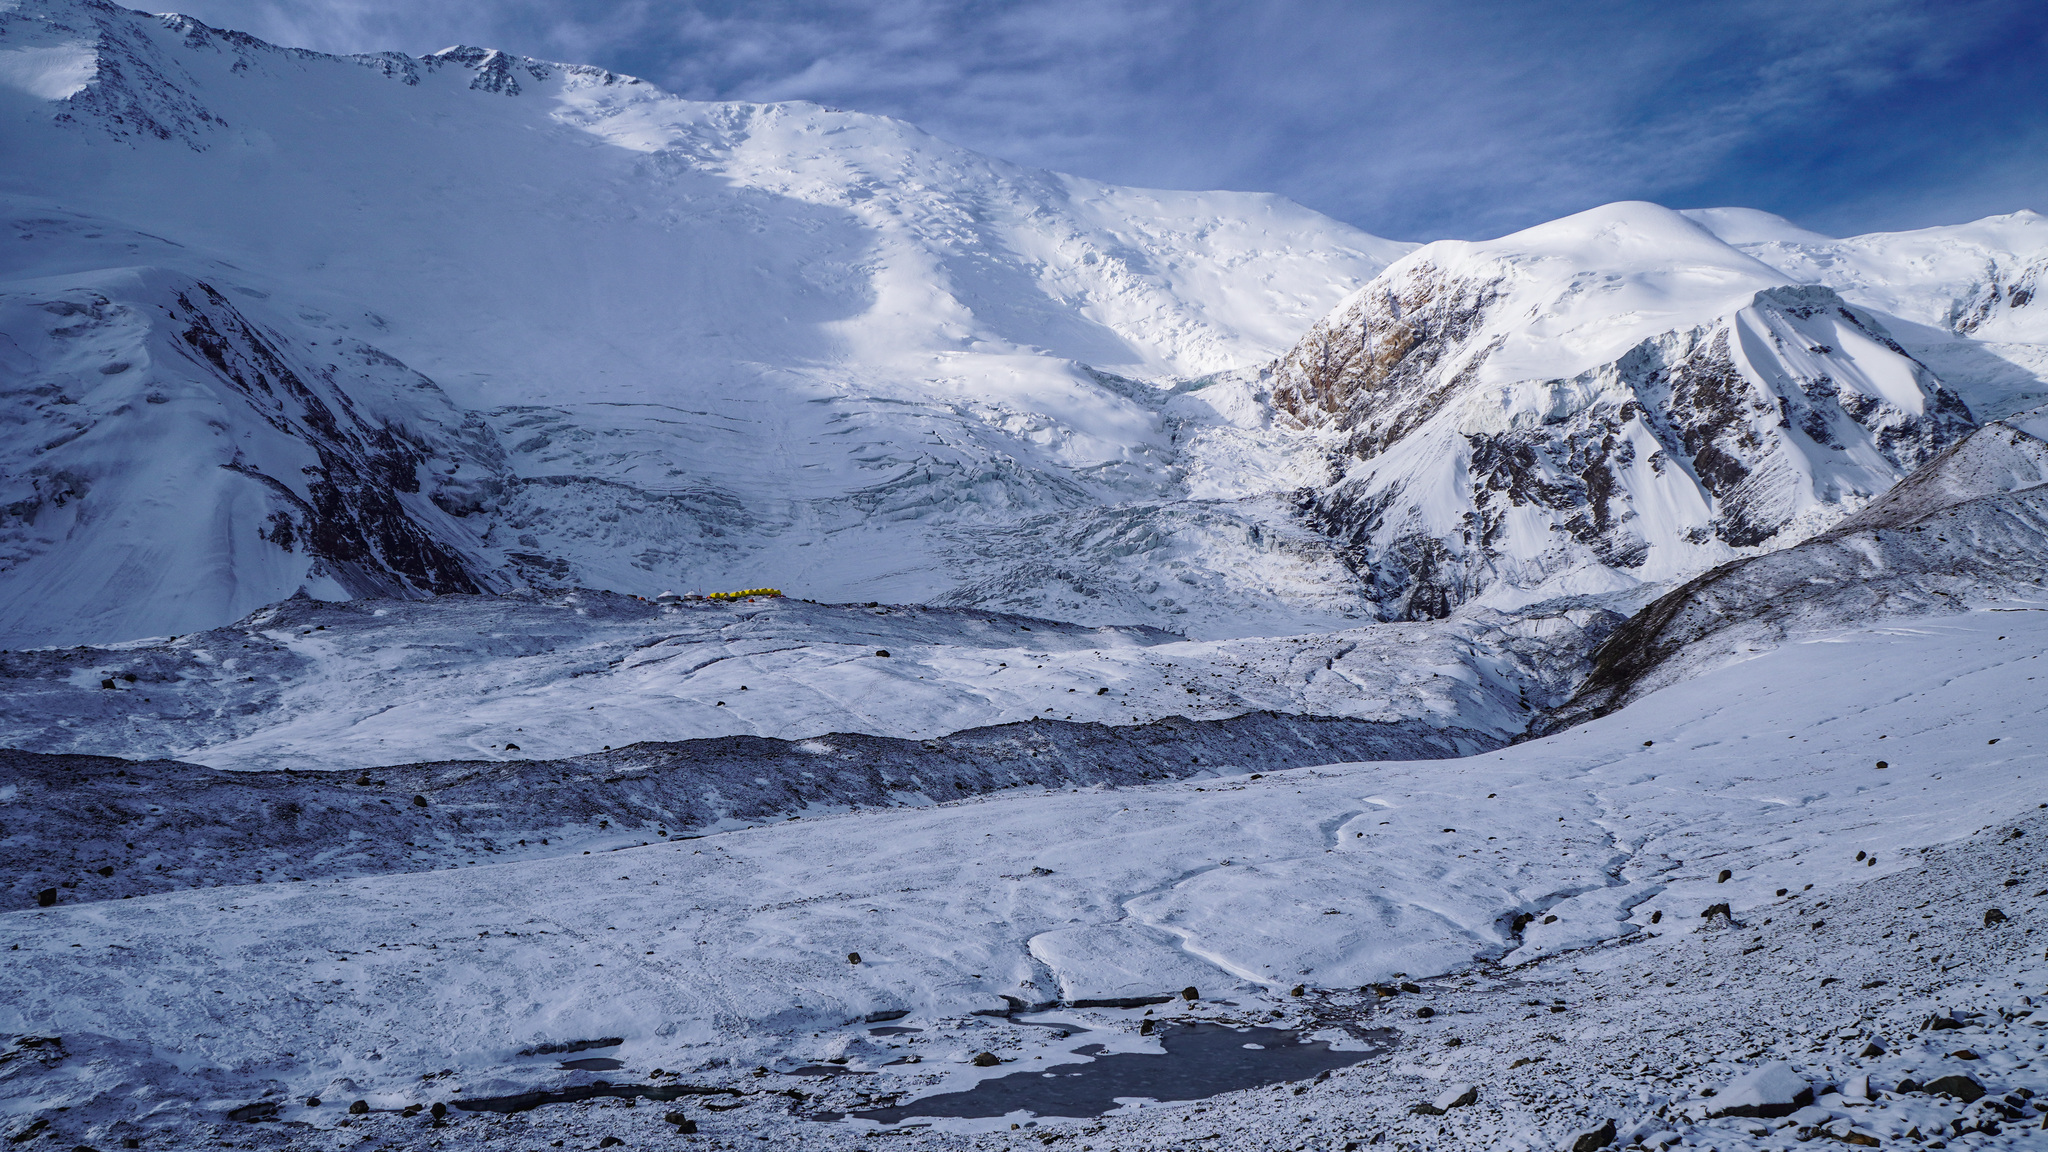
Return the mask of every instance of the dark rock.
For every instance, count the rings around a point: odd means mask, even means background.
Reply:
[[[320,1098],[316,1096],[310,1096],[305,1099],[305,1103],[307,1107],[319,1107],[322,1102]]]
[[[615,1136],[606,1136],[599,1141],[599,1148],[615,1147],[624,1144],[623,1139]]]
[[[2005,922],[2009,917],[2001,910],[1995,907],[1986,910],[1983,917],[1984,927],[1988,928],[1998,923]]]
[[[1732,876],[1732,870],[1724,869],[1718,873],[1717,879],[1717,883],[1726,883]]]
[[[1289,995],[1293,997],[1301,997],[1305,995],[1305,985],[1297,985],[1290,989]]]
[[[984,1051],[973,1056],[971,1063],[977,1067],[992,1067],[997,1065],[1001,1062],[994,1054]]]
[[[428,806],[428,802],[423,795],[416,795],[411,799],[414,806],[423,808]]]
[[[1965,1026],[1962,1021],[1951,1017],[1932,1016],[1923,1025],[1923,1030],[1931,1030],[1935,1031],[1960,1029]]]
[[[1570,1145],[1571,1152],[1596,1152],[1613,1144],[1616,1136],[1616,1125],[1614,1119],[1608,1118],[1600,1127],[1583,1131],[1574,1136]]]
[[[1403,982],[1398,986],[1400,991],[1418,995],[1422,990],[1418,985],[1408,982]]]
[[[1417,1018],[1426,1019],[1432,1017],[1435,1013],[1433,1008],[1426,1005],[1417,1009],[1415,1013]]]
[[[1985,1088],[1970,1076],[1958,1074],[1951,1074],[1929,1082],[1920,1090],[1930,1094],[1946,1096],[1960,1100],[1966,1104],[1972,1103],[1985,1095]]]
[[[1141,1021],[1140,1030],[1140,1035],[1149,1035],[1153,1034],[1155,1022],[1151,1019],[1145,1019]]]
[[[441,1120],[445,1118],[448,1110],[445,1103],[437,1101],[431,1106],[430,1113],[435,1120]]]
[[[1700,917],[1704,919],[1711,919],[1716,916],[1732,919],[1732,912],[1729,904],[1724,902],[1711,905],[1701,912]]]
[[[1197,987],[1189,986],[1182,989],[1180,994],[1182,998],[1188,1001],[1197,1001],[1200,997]]]
[[[1903,1095],[1920,1093],[1925,1090],[1918,1082],[1910,1078],[1900,1079],[1895,1090],[1896,1094]]]
[[[508,743],[504,746],[506,751],[513,751],[520,750],[520,746],[515,743]]]
[[[1516,914],[1511,921],[1511,930],[1519,934],[1534,918],[1534,914],[1525,912]]]
[[[885,649],[876,650],[875,655],[878,657],[888,658],[890,655],[889,651]]]
[[[264,1101],[242,1106],[228,1112],[228,1119],[235,1122],[256,1123],[271,1121],[275,1119],[281,1108],[277,1103]]]
[[[360,1099],[351,1103],[348,1108],[348,1112],[352,1115],[362,1115],[366,1114],[371,1110],[366,1100]]]
[[[692,1135],[697,1133],[697,1126],[693,1119],[683,1118],[675,1122],[678,1135]]]
[[[38,907],[51,907],[57,902],[57,888],[49,888],[38,891],[37,901]]]
[[[861,956],[858,952],[848,952],[847,959],[850,964],[857,965],[863,962]]]
[[[1661,909],[1652,911],[1650,919],[1650,923],[1655,924],[1660,923],[1663,913]]]

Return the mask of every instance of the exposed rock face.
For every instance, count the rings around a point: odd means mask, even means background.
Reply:
[[[135,634],[151,615],[150,600],[176,599],[177,613],[153,612],[157,622],[185,632],[308,586],[327,595],[406,597],[507,590],[517,585],[464,520],[494,497],[502,483],[504,455],[477,418],[456,410],[432,382],[372,345],[357,341],[297,341],[263,318],[260,299],[236,299],[209,281],[155,269],[85,273],[61,288],[24,284],[0,289],[0,344],[12,370],[0,402],[16,432],[0,455],[1,628],[23,639],[62,636],[47,630],[67,616],[100,621],[111,634]]]
[[[1341,478],[1299,496],[1302,517],[1347,548],[1388,616],[1433,617],[1482,594],[1528,599],[1535,588],[1584,592],[1685,575],[1749,551],[1783,546],[1828,527],[1967,432],[1973,423],[1965,404],[1895,342],[1880,321],[1823,287],[1796,287],[1669,212],[1623,204],[1484,245],[1438,243],[1396,264],[1314,329],[1272,369],[1274,407],[1300,425],[1328,431]],[[1662,313],[1638,305],[1653,296]],[[1612,289],[1613,300],[1584,299]]]
[[[1770,646],[1794,630],[1833,627],[1876,617],[1962,610],[2007,596],[2032,600],[2048,578],[2048,444],[2032,431],[2048,431],[2048,418],[2022,416],[1986,426],[1942,453],[1861,511],[1815,539],[1785,550],[1729,562],[1682,584],[1640,611],[1596,651],[1594,670],[1567,704],[1532,726],[1537,736],[1560,731],[1712,667],[1742,651]]]

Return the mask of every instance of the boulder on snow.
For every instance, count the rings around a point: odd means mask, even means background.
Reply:
[[[1446,1112],[1451,1109],[1476,1104],[1478,1097],[1476,1085],[1466,1084],[1455,1084],[1449,1087],[1432,1101],[1433,1106],[1441,1112]]]
[[[1600,1127],[1586,1130],[1575,1135],[1569,1146],[1570,1152],[1595,1152],[1612,1144],[1616,1136],[1616,1122],[1609,1117]]]
[[[992,1067],[1000,1064],[1000,1059],[990,1052],[985,1051],[972,1056],[971,1063],[977,1067]]]
[[[1932,1081],[1923,1086],[1921,1090],[1929,1094],[1948,1096],[1960,1100],[1966,1104],[1972,1103],[1985,1095],[1985,1088],[1972,1077],[1960,1074],[1951,1074]]]
[[[1994,907],[1986,910],[1983,917],[1984,927],[1988,928],[1998,923],[2004,922],[2009,918],[2002,910]]]
[[[1814,1102],[1813,1086],[1786,1062],[1778,1061],[1762,1065],[1734,1079],[1716,1094],[1714,1108],[1709,1113],[1710,1117],[1748,1117],[1771,1118],[1784,1117]]]

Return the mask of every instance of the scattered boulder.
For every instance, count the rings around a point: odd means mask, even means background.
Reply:
[[[1784,1117],[1813,1103],[1815,1095],[1812,1085],[1787,1062],[1777,1061],[1762,1065],[1732,1080],[1716,1094],[1714,1107],[1709,1113],[1710,1117],[1742,1117],[1773,1118]]]
[[[1289,995],[1293,997],[1303,997],[1305,994],[1305,985],[1295,985],[1290,990]]]
[[[428,806],[428,802],[423,795],[416,795],[411,799],[414,806],[423,808]]]
[[[58,893],[56,888],[49,888],[38,891],[37,902],[39,907],[52,907],[56,902]]]
[[[1435,1013],[1432,1007],[1426,1005],[1417,1009],[1415,1013],[1416,1017],[1422,1019],[1427,1019],[1433,1017]]]
[[[876,657],[886,658],[890,657],[889,651],[885,649],[878,649],[875,653]]]
[[[365,1115],[369,1113],[370,1107],[366,1100],[359,1099],[351,1103],[348,1108],[348,1112],[352,1115]]]
[[[624,1144],[624,1140],[616,1136],[606,1136],[599,1141],[598,1148],[605,1148],[619,1146]]]
[[[310,1096],[305,1099],[305,1105],[308,1107],[319,1107],[323,1101],[317,1096]]]
[[[1478,1091],[1475,1085],[1461,1083],[1452,1085],[1436,1097],[1432,1103],[1440,1114],[1455,1108],[1468,1106],[1477,1103]]]
[[[857,952],[848,952],[847,959],[850,964],[857,965],[862,963],[861,955]]]
[[[1189,986],[1182,989],[1180,994],[1182,998],[1188,1001],[1195,1001],[1199,999],[1200,995],[1196,987]]]
[[[1417,985],[1410,982],[1402,982],[1399,986],[1400,991],[1413,994],[1418,994],[1423,990]]]
[[[1994,907],[1986,910],[1983,917],[1984,927],[1988,928],[1998,923],[2004,922],[2009,918],[2002,910]]]
[[[1601,1126],[1579,1132],[1573,1137],[1569,1147],[1571,1152],[1596,1152],[1613,1144],[1616,1137],[1616,1122],[1611,1118],[1607,1118]]]
[[[430,1107],[430,1113],[434,1120],[439,1121],[445,1119],[448,1111],[446,1104],[442,1102],[437,1101]]]
[[[1000,1064],[1000,1059],[990,1052],[985,1051],[975,1054],[970,1061],[975,1067],[991,1067]]]
[[[1141,1021],[1139,1033],[1142,1035],[1153,1035],[1155,1022],[1149,1018]]]
[[[1724,869],[1717,874],[1717,883],[1724,883],[1732,878],[1732,870]]]
[[[1711,920],[1717,916],[1732,920],[1732,911],[1728,902],[1721,902],[1709,906],[1700,914],[1700,918]]]
[[[1921,1090],[1929,1094],[1946,1096],[1960,1100],[1966,1104],[1972,1103],[1985,1095],[1985,1088],[1972,1077],[1960,1074],[1951,1074],[1929,1082]]]

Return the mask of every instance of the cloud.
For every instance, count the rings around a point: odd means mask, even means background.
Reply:
[[[700,99],[805,99],[906,118],[937,134],[1000,157],[1124,183],[1275,190],[1380,233],[1416,238],[1495,234],[1608,200],[1636,197],[1681,203],[1743,203],[1840,228],[1868,218],[1896,227],[1896,204],[1933,217],[1983,203],[1990,186],[2011,197],[2048,185],[2048,161],[2015,150],[2048,128],[2048,109],[2031,96],[2048,76],[2048,16],[2029,0],[1715,0],[1646,4],[1630,0],[1400,0],[1267,0],[1255,5],[1208,0],[622,0],[331,0],[186,0],[192,15],[286,43],[343,52],[397,47],[415,53],[458,41],[610,67]]]

